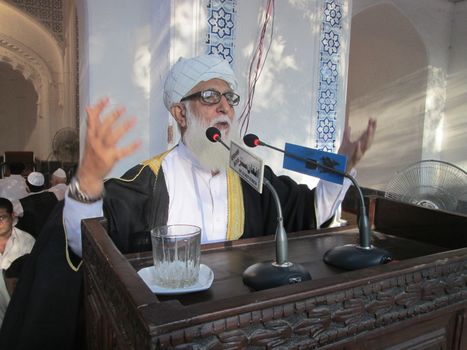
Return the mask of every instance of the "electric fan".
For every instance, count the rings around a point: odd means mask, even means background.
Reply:
[[[59,130],[58,130],[53,139],[52,144],[52,148],[55,159],[63,163],[77,163],[79,155],[79,137],[78,133],[75,129],[71,128],[64,128]]]
[[[402,171],[396,173],[393,178],[389,181],[385,190],[385,197],[391,199],[433,209],[444,210],[454,212],[467,213],[467,173],[462,169],[454,165],[447,162],[436,160],[422,160],[411,165]]]

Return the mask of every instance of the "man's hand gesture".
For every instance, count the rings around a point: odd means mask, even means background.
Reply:
[[[136,124],[136,118],[132,117],[117,125],[118,121],[125,111],[124,107],[119,107],[102,117],[103,112],[109,102],[109,98],[102,98],[96,105],[86,107],[87,119],[87,130],[83,156],[77,172],[77,176],[81,190],[91,197],[97,197],[102,193],[103,187],[103,181],[105,177],[119,160],[135,152],[141,143],[139,140],[134,142],[127,146],[123,147],[117,147],[118,141]]]
[[[356,165],[370,147],[373,141],[375,134],[377,124],[375,119],[370,118],[366,129],[358,139],[352,142],[350,141],[350,137],[351,129],[349,126],[345,128],[343,139],[340,147],[338,153],[347,156],[347,171],[349,171],[356,166]]]

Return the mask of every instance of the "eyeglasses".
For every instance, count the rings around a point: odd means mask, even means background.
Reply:
[[[11,218],[11,215],[1,215],[0,218],[0,222],[2,222],[6,221]]]
[[[203,104],[209,105],[213,105],[218,103],[221,101],[221,97],[224,96],[230,106],[235,106],[239,104],[240,100],[240,96],[232,91],[228,91],[224,93],[220,93],[219,91],[211,89],[207,89],[192,94],[182,98],[181,102],[186,100],[195,98],[199,98]]]

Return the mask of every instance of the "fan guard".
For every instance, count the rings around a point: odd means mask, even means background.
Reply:
[[[450,211],[460,211],[461,207],[461,200],[467,200],[467,173],[462,169],[450,163],[437,160],[424,160],[413,164],[402,171],[396,173],[387,186],[385,192],[385,197],[391,199],[416,205],[428,208]]]
[[[58,161],[72,163],[77,163],[79,155],[79,137],[78,133],[75,129],[71,128],[64,128],[57,131],[53,139],[52,144],[52,148],[54,156]]]

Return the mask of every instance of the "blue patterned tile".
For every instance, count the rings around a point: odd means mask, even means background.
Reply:
[[[232,55],[232,48],[228,47],[226,47],[221,43],[217,44],[219,45],[211,46],[211,54],[216,54],[220,56],[229,61],[229,63],[232,63],[233,60]]]
[[[339,41],[339,35],[332,31],[330,31],[324,33],[324,37],[322,40],[322,49],[330,55],[336,54],[338,52],[340,44]]]
[[[335,121],[330,119],[331,118],[325,118],[319,121],[318,129],[319,137],[319,138],[325,141],[326,143],[330,138],[332,139],[335,134]]]
[[[323,0],[321,29],[320,36],[320,54],[319,85],[317,97],[317,119],[315,127],[316,143],[315,147],[325,151],[335,151],[336,139],[336,108],[338,104],[338,90],[341,66],[339,61],[341,46],[341,36],[342,26],[341,22],[343,17],[342,6],[342,0]]]
[[[329,59],[321,65],[320,70],[320,75],[322,80],[327,84],[331,84],[336,82],[338,77],[338,68],[336,63],[335,63],[330,59]]]
[[[337,103],[336,95],[336,91],[335,91],[331,89],[326,89],[328,90],[321,90],[320,93],[319,102],[321,110],[328,114],[331,112],[335,111],[335,107]]]
[[[236,17],[235,9],[236,7],[236,0],[207,0],[208,19],[207,20],[208,30],[206,42],[206,53],[211,54],[216,54],[222,57],[232,64],[234,60],[235,25]]]
[[[231,13],[227,13],[222,7],[218,10],[212,10],[211,14],[208,20],[210,27],[212,33],[216,35],[220,38],[224,38],[224,36],[232,36],[232,30],[234,26],[233,20],[233,16]]]
[[[325,19],[326,22],[333,27],[341,27],[341,23],[342,15],[341,6],[335,2],[326,2],[324,11]]]

